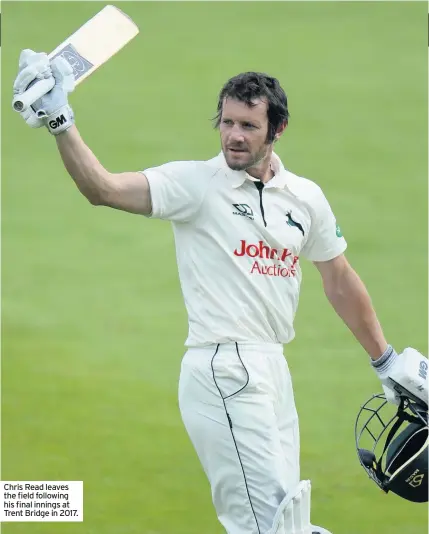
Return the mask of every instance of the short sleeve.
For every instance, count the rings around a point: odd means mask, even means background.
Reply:
[[[198,164],[198,162],[186,161],[178,161],[147,169],[142,171],[147,178],[149,183],[152,208],[152,212],[149,217],[154,218],[168,220],[175,222],[186,222],[191,220],[197,213],[203,201],[209,182],[205,172]]]
[[[329,203],[320,187],[316,186],[312,200],[311,207],[312,220],[308,238],[302,250],[302,255],[310,261],[328,261],[342,254],[347,249],[347,244],[342,234],[333,212]]]

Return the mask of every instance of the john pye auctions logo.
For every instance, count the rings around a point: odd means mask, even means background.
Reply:
[[[268,266],[266,262],[254,261],[250,270],[250,274],[260,274],[268,276],[295,277],[297,271],[296,266],[300,257],[295,255],[290,249],[284,248],[283,249],[271,248],[262,241],[259,241],[257,244],[249,243],[245,240],[240,240],[240,246],[234,250],[234,255],[240,257],[245,257],[265,259],[278,261],[283,263],[278,264],[272,263]]]

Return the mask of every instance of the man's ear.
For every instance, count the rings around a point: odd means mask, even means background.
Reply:
[[[276,132],[274,140],[277,141],[278,141],[281,136],[287,127],[288,125],[288,121],[286,120],[280,125]]]

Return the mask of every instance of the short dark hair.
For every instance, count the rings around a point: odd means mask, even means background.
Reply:
[[[289,115],[288,108],[287,97],[278,80],[263,73],[253,72],[246,72],[237,75],[227,81],[220,92],[217,107],[217,113],[214,119],[216,128],[220,126],[222,112],[223,102],[227,96],[245,103],[250,107],[256,105],[252,102],[256,99],[266,99],[268,106],[267,113],[269,125],[267,138],[267,142],[270,143],[274,141],[275,135],[280,125],[288,121]]]

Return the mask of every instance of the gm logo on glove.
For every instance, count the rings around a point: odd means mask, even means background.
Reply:
[[[419,376],[424,379],[427,379],[427,375],[428,365],[426,361],[422,360],[420,363],[419,368]]]
[[[49,127],[53,129],[56,129],[67,121],[66,117],[63,114],[54,119],[50,121],[49,122]]]

